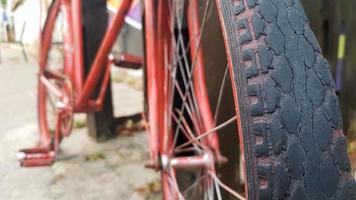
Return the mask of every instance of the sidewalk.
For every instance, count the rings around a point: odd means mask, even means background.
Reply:
[[[36,72],[37,68],[36,61],[32,60],[28,63],[24,63],[20,53],[15,49],[2,49],[4,62],[0,65],[0,88],[1,93],[0,104],[0,181],[0,199],[13,200],[42,200],[61,199],[65,200],[90,199],[103,199],[107,200],[116,199],[128,200],[159,199],[159,174],[151,170],[144,168],[144,163],[148,159],[147,138],[146,133],[142,132],[136,133],[130,136],[120,136],[116,139],[103,143],[95,143],[88,137],[85,128],[75,129],[69,138],[64,139],[59,159],[52,167],[38,168],[20,168],[15,156],[18,149],[31,146],[36,143],[37,135],[36,104]],[[125,109],[122,114],[139,111],[141,109],[142,93],[124,84],[114,84],[114,90],[122,89],[126,92],[116,92],[114,99],[121,99],[119,106],[124,105]],[[120,107],[115,111],[120,113]]]

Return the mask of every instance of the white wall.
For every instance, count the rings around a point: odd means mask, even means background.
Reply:
[[[23,38],[23,42],[29,44],[30,44],[34,43],[38,41],[39,32],[40,26],[39,28],[40,16],[40,0],[26,0],[23,5],[16,10],[13,14],[15,25],[16,39],[19,40],[21,34],[23,23],[26,22],[26,27]]]

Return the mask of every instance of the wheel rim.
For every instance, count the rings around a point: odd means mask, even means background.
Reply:
[[[68,25],[68,15],[67,8],[60,3],[62,1],[53,1],[49,9],[49,14],[42,33],[42,43],[40,51],[40,71],[38,81],[38,116],[40,136],[40,146],[45,147],[51,147],[55,139],[54,135],[58,133],[59,141],[62,136],[68,136],[71,130],[73,121],[73,89],[70,81],[65,75],[66,71],[70,64],[69,60],[70,53],[68,50],[73,46],[71,42],[71,30]],[[54,87],[56,91],[50,88]]]
[[[211,146],[218,146],[218,144],[213,144],[209,137],[216,134],[217,131],[236,121],[237,115],[219,126],[216,125],[208,127],[204,123],[204,115],[209,115],[213,116],[210,109],[205,109],[199,104],[205,104],[209,105],[209,101],[203,98],[197,98],[197,88],[201,87],[205,87],[205,78],[196,78],[201,80],[199,81],[194,80],[197,73],[195,71],[196,58],[194,54],[189,55],[192,39],[187,38],[188,33],[184,31],[185,15],[188,1],[177,1],[173,0],[164,5],[158,5],[163,7],[167,6],[170,18],[165,21],[162,26],[166,22],[170,28],[171,35],[166,35],[160,36],[172,39],[170,44],[161,45],[169,49],[164,52],[165,74],[166,95],[165,104],[165,114],[166,134],[161,138],[164,141],[161,159],[162,167],[162,186],[164,199],[207,199],[222,198],[221,190],[225,190],[232,196],[238,199],[244,199],[241,195],[219,180],[216,169],[216,163],[225,159]],[[198,47],[199,49],[204,26],[211,10],[214,2],[208,0],[205,5],[203,15],[202,28],[197,35]],[[185,185],[181,183],[182,173],[192,173],[194,180]],[[219,94],[214,118],[216,122],[222,96],[222,88],[219,92]],[[193,166],[183,159],[195,160],[197,164]],[[226,67],[223,80],[228,79],[228,68]],[[224,88],[225,80],[220,87]],[[176,165],[173,163],[182,163]]]

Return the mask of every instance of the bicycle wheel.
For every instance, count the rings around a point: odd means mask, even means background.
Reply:
[[[249,199],[356,199],[356,186],[350,172],[350,163],[348,158],[346,140],[343,134],[338,102],[328,63],[323,57],[320,48],[299,0],[217,0],[215,6],[213,1],[206,0],[201,6],[201,29],[192,28],[199,9],[191,9],[197,6],[197,1],[191,0],[182,1],[172,0],[157,3],[156,12],[159,20],[157,27],[158,55],[159,63],[165,68],[155,68],[156,73],[150,71],[150,60],[147,64],[148,102],[149,120],[155,119],[150,123],[150,130],[160,131],[159,141],[160,147],[160,167],[162,174],[163,199],[244,199],[235,186],[226,184],[220,179],[217,164],[224,165],[224,160],[218,151],[226,145],[218,142],[222,137],[230,137],[234,134],[238,134],[243,163],[245,184],[245,196]],[[231,79],[232,94],[235,100],[233,108],[237,113],[225,122],[217,124],[216,117],[226,92],[217,91],[215,113],[211,113],[210,95],[209,82],[218,76],[214,71],[209,71],[199,68],[199,48],[204,52],[209,51],[208,44],[202,42],[205,34],[209,34],[204,28],[211,18],[211,12],[217,12],[220,19],[226,57],[230,75],[224,73],[220,80]],[[237,123],[239,132],[217,137],[228,124]],[[223,72],[227,69],[223,65],[214,65]],[[225,80],[216,88],[225,88]],[[146,55],[151,55],[148,42]],[[150,90],[153,81],[157,90]],[[235,175],[240,170],[233,170],[230,174]],[[154,104],[155,100],[163,105]],[[152,33],[146,32],[146,38]],[[235,155],[239,155],[236,148]]]
[[[71,41],[71,29],[68,23],[69,14],[67,5],[63,4],[58,0],[53,0],[48,10],[48,15],[42,31],[39,60],[40,66],[40,71],[38,77],[38,117],[40,136],[40,146],[50,148],[54,145],[54,141],[60,142],[62,136],[66,136],[71,132],[73,117],[73,90],[71,82],[65,74],[68,73],[72,65],[71,61],[73,56],[71,52],[72,45]],[[58,137],[57,140],[53,137]]]

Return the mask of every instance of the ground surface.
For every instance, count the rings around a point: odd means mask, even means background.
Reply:
[[[143,167],[144,163],[148,158],[147,145],[147,138],[145,132],[134,133],[129,136],[120,136],[116,139],[108,142],[97,144],[87,137],[86,128],[75,129],[71,137],[65,139],[62,145],[62,153],[58,161],[52,167],[42,168],[20,168],[15,156],[18,149],[34,145],[37,139],[36,110],[36,78],[37,65],[33,59],[28,63],[24,62],[19,51],[3,46],[1,50],[3,62],[0,66],[0,89],[1,93],[0,104],[0,190],[0,199],[15,200],[34,199],[38,200],[57,199],[75,200],[80,199],[138,199],[157,198],[159,195],[151,195],[159,190],[159,175],[153,171]],[[117,108],[115,113],[122,114],[130,114],[141,110],[142,93],[125,84],[114,84],[115,104],[124,109]]]

